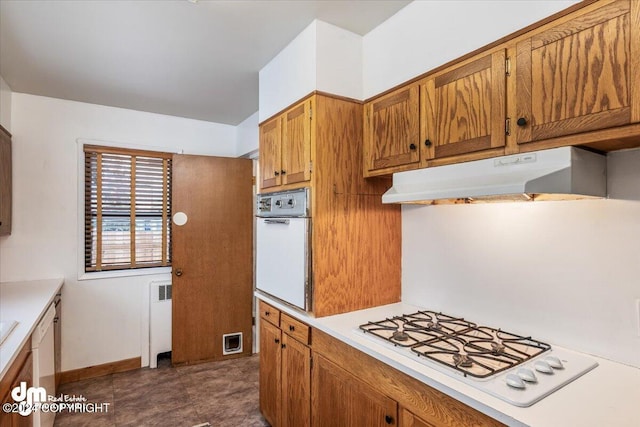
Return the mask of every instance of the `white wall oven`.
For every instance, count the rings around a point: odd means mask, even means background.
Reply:
[[[256,258],[256,288],[261,291],[282,301],[305,311],[311,311],[311,226],[310,189],[305,188],[288,191],[257,195]]]

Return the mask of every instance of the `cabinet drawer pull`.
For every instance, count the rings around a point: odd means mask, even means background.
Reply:
[[[280,342],[281,341],[277,338],[274,340],[276,344],[279,344]]]
[[[523,127],[527,125],[528,122],[526,118],[522,117],[519,117],[516,123],[519,127]]]
[[[280,171],[281,175],[285,175],[286,173],[286,171],[284,170],[282,170]]]
[[[281,344],[281,348],[283,349],[286,348],[286,344]]]
[[[428,139],[426,139],[424,143],[426,147],[430,147],[432,144],[432,142]]]
[[[278,171],[274,171],[274,175],[277,176],[281,175],[280,174],[280,172]]]
[[[393,416],[387,415],[385,417],[385,422],[388,424],[393,424],[394,420]]]
[[[411,143],[409,146],[410,150],[414,151],[414,149],[415,151],[417,147],[416,146],[414,143]]]
[[[265,311],[265,316],[270,316],[270,312],[269,311]]]
[[[289,328],[289,330],[293,332],[295,329],[296,328],[292,325],[290,325]]]

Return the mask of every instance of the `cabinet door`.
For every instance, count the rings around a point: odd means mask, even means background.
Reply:
[[[331,426],[357,427],[364,426],[381,426],[397,425],[397,403],[393,400],[375,390],[348,372],[319,355],[314,355],[314,361],[312,387],[312,414],[314,427]]]
[[[0,125],[0,236],[11,234],[12,195],[12,165],[11,142],[11,135]]]
[[[282,167],[280,172],[282,177],[282,184],[289,184],[306,181],[310,181],[311,125],[311,99],[306,101],[286,112],[283,119],[282,152]]]
[[[420,162],[419,137],[419,89],[417,83],[403,88],[370,102],[365,105],[364,130],[365,160],[365,177],[372,171]]]
[[[282,339],[283,344],[282,351],[282,411],[281,426],[300,427],[309,426],[311,421],[310,416],[311,386],[311,353],[310,348],[291,337],[287,334],[283,332]]]
[[[400,412],[400,420],[399,427],[437,427],[432,424],[426,421],[421,419],[409,411],[401,407]]]
[[[640,81],[638,75],[638,57],[640,53],[640,1],[619,0],[567,21],[522,41],[517,44],[516,87],[517,122],[516,139],[518,143],[524,143],[628,124],[640,120]]]
[[[259,158],[261,186],[262,189],[277,186],[281,184],[281,178],[280,174],[281,168],[281,139],[282,135],[281,128],[281,118],[278,117],[268,122],[261,125],[260,128],[259,146],[260,158]]]
[[[503,147],[505,142],[506,96],[505,51],[501,50],[492,54],[485,55],[471,62],[429,79],[421,83],[422,115],[422,148],[425,159],[434,159],[476,152],[493,148]]]
[[[280,329],[268,322],[260,321],[260,359],[259,382],[259,399],[261,412],[267,421],[273,426],[280,426],[281,398],[280,392],[281,388],[281,333]]]

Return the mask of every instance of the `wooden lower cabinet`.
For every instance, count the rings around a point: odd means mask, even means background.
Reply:
[[[404,408],[400,408],[399,427],[435,427],[434,425],[420,418],[406,409]]]
[[[280,425],[279,417],[280,412],[281,366],[281,360],[282,356],[280,344],[281,344],[281,332],[279,328],[261,318],[260,327],[260,359],[259,398],[261,411],[266,420],[273,426]]]
[[[397,425],[397,403],[322,356],[315,355],[312,382],[313,386],[312,397],[312,423],[314,427],[331,426],[358,427],[363,426],[381,426]]]
[[[261,411],[266,420],[274,427],[286,426],[295,427],[301,427],[310,426],[311,400],[311,350],[309,346],[309,327],[282,313],[282,320],[273,314],[279,312],[261,301],[260,306],[261,315],[260,328],[260,390],[259,394]]]
[[[2,404],[7,403],[14,403],[10,393],[12,389],[24,381],[29,388],[33,383],[33,357],[30,346],[32,339],[28,339],[25,345],[18,355],[16,359],[6,372],[5,377],[0,380],[0,399]],[[33,415],[23,416],[18,413],[7,413],[0,409],[0,427],[31,427],[33,424]]]

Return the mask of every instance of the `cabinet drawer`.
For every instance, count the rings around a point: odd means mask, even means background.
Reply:
[[[276,326],[280,327],[280,317],[281,315],[279,310],[264,302],[260,300],[259,304],[260,312],[260,317]]]
[[[281,327],[282,331],[292,337],[301,342],[305,344],[309,344],[309,326],[283,313],[281,317]]]

